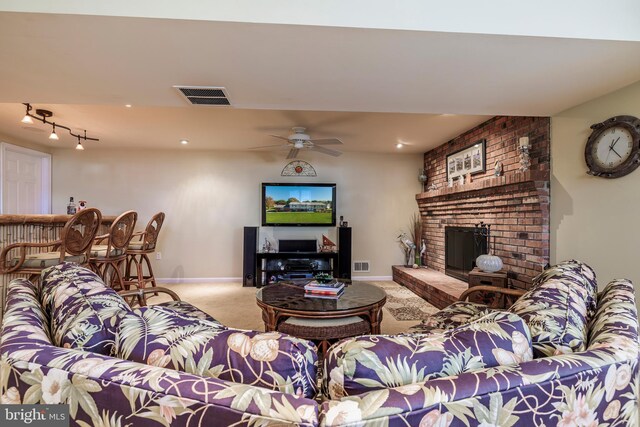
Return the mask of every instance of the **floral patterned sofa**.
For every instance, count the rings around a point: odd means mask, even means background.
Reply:
[[[327,398],[321,406],[321,423],[327,426],[341,425],[402,426],[563,426],[621,426],[638,425],[638,399],[640,395],[638,336],[638,320],[633,286],[628,280],[613,280],[598,294],[594,271],[582,262],[571,260],[550,268],[535,279],[531,288],[506,312],[497,312],[479,304],[460,302],[446,308],[407,334],[394,336],[364,336],[342,341],[331,348],[325,358],[323,391]]]
[[[263,333],[229,329],[196,308],[184,302],[173,302],[131,310],[120,295],[104,285],[93,272],[72,264],[63,264],[43,271],[41,288],[22,278],[9,283],[0,344],[0,404],[36,403],[47,404],[68,403],[73,426],[174,426],[289,425],[314,426],[318,424],[318,405],[316,401],[317,349],[313,343],[276,333]]]
[[[474,303],[458,303],[448,307],[410,333],[396,336],[365,336],[341,341],[332,347],[324,359],[323,392],[315,397],[316,349],[311,343],[286,336],[228,329],[188,303],[176,302],[132,310],[90,272],[68,264],[52,268],[43,274],[41,288],[25,280],[15,280],[9,285],[0,346],[0,403],[68,403],[74,426],[265,426],[269,425],[380,426],[607,426],[637,425],[640,382],[638,371],[638,323],[633,286],[628,280],[614,280],[597,294],[594,272],[581,262],[569,261],[547,270],[508,312],[498,312]]]

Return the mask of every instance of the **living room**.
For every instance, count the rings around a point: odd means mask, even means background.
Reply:
[[[335,183],[338,215],[352,228],[351,261],[368,263],[368,271],[350,271],[354,281],[392,282],[392,267],[407,263],[397,239],[417,212],[422,215],[426,239],[426,266],[445,272],[427,225],[433,215],[421,200],[442,193],[465,192],[491,174],[501,159],[503,178],[520,173],[520,138],[528,137],[532,171],[546,171],[547,199],[536,221],[513,233],[535,233],[545,249],[536,253],[507,248],[516,258],[502,255],[513,288],[529,289],[535,274],[566,259],[579,259],[596,270],[600,289],[614,279],[623,277],[640,284],[634,256],[638,231],[633,226],[639,197],[635,187],[639,172],[612,179],[589,175],[584,152],[594,125],[619,116],[640,117],[640,15],[634,2],[625,2],[630,12],[619,15],[620,24],[606,28],[596,25],[604,12],[596,2],[582,3],[576,11],[555,4],[553,20],[542,6],[523,21],[521,7],[494,4],[497,10],[463,2],[473,20],[460,18],[453,5],[404,5],[389,11],[378,1],[365,7],[354,2],[299,6],[285,1],[242,7],[221,2],[219,10],[153,5],[56,5],[7,3],[0,14],[3,57],[13,65],[0,71],[0,142],[51,155],[50,211],[41,213],[65,214],[71,196],[111,217],[135,209],[139,228],[158,211],[167,214],[157,245],[150,257],[158,284],[172,289],[239,285],[243,280],[243,227],[258,226],[258,249],[266,240],[275,245],[282,239],[338,240],[338,227],[262,227],[261,183]],[[484,139],[509,153],[506,157],[487,151],[483,173],[462,184],[435,177],[433,153],[438,152],[437,168],[443,172],[447,156],[468,145],[456,143],[470,133],[470,144]],[[287,159],[288,149],[254,149],[282,143],[297,125],[313,138],[338,138],[343,144],[327,146],[342,152],[338,157],[304,149],[298,157]],[[224,87],[232,106],[190,106],[175,85]],[[100,141],[71,137],[59,126],[60,141],[49,141],[50,124],[22,125],[26,104],[53,112],[52,121]],[[532,120],[547,126],[543,141],[530,130],[473,137],[475,130],[499,120]],[[294,160],[303,160],[315,170],[316,176],[283,176],[283,169]],[[492,223],[497,245],[505,245],[503,232],[490,217],[477,216],[466,223]],[[252,325],[262,323],[253,299]],[[257,289],[243,289],[243,298]],[[84,150],[74,150],[80,140]],[[424,169],[426,182],[418,180]]]

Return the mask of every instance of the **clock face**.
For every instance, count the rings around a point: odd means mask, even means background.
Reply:
[[[592,150],[593,159],[598,166],[603,169],[614,169],[622,164],[631,156],[633,149],[633,138],[631,134],[627,129],[620,127],[613,127],[603,132],[593,145]]]
[[[281,172],[281,176],[306,176],[313,177],[317,176],[315,169],[308,163],[304,161],[298,160],[294,160],[285,166]]]

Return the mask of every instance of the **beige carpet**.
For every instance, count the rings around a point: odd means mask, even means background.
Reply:
[[[206,312],[226,326],[243,329],[258,330],[264,330],[264,325],[261,318],[261,311],[257,305],[255,299],[256,288],[248,287],[242,287],[241,283],[187,284],[169,284],[161,285],[178,293],[182,300],[186,301]],[[420,322],[417,320],[396,320],[388,309],[403,311],[403,299],[406,304],[412,303],[412,314],[405,313],[400,318],[415,317],[417,312],[415,310],[415,300],[408,302],[412,298],[419,298],[409,290],[391,281],[371,282],[381,287],[390,295],[389,301],[383,309],[383,319],[380,330],[384,334],[394,334],[406,332],[408,328]],[[162,295],[149,298],[149,304],[168,301],[169,297]],[[425,311],[430,311],[432,306],[425,302],[418,310],[418,317]]]

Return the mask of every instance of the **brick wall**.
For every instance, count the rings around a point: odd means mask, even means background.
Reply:
[[[427,186],[435,182],[439,188],[422,193],[416,196],[423,223],[424,236],[427,242],[427,266],[444,272],[444,231],[446,226],[472,226],[481,221],[491,225],[492,235],[495,239],[493,253],[501,257],[509,273],[513,286],[526,289],[534,276],[541,272],[549,260],[549,190],[550,168],[550,119],[546,117],[510,117],[500,116],[492,119],[470,130],[437,148],[428,152],[424,156],[428,179]],[[486,139],[486,156],[487,172],[473,176],[472,182],[448,189],[446,175],[446,156],[481,140]],[[517,151],[518,139],[523,136],[528,136],[530,142],[531,170],[524,173],[519,171],[520,161]],[[499,160],[503,163],[504,176],[495,177],[493,173],[494,163]]]

